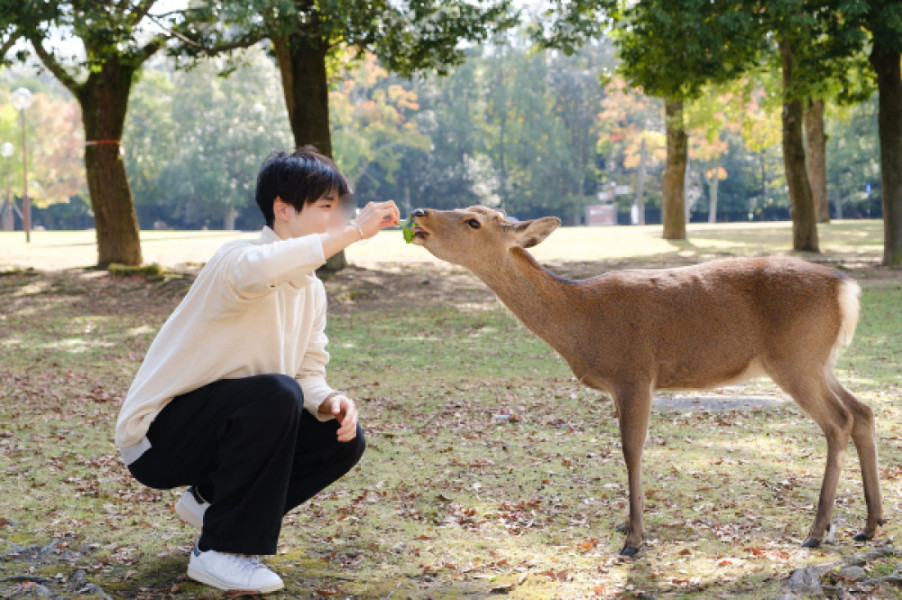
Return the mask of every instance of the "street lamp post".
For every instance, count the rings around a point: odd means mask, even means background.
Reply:
[[[32,93],[26,88],[22,87],[13,91],[11,97],[12,104],[15,109],[19,111],[22,131],[23,176],[23,225],[26,235],[26,242],[30,242],[31,220],[31,214],[30,199],[28,195],[27,166],[27,150],[26,127],[25,110],[29,108],[32,102]]]
[[[12,231],[14,228],[14,221],[13,208],[11,200],[10,160],[14,150],[13,146],[9,141],[0,146],[0,156],[6,158],[6,196],[2,213],[2,226],[4,231]]]

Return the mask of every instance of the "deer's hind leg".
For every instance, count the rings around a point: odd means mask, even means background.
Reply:
[[[827,441],[827,459],[814,522],[802,547],[817,548],[823,540],[831,523],[838,481],[854,424],[854,416],[840,397],[827,383],[823,375],[823,365],[800,369],[796,368],[790,373],[767,369],[774,380],[822,429]]]
[[[858,399],[831,375],[828,379],[828,386],[842,401],[852,415],[854,420],[851,433],[859,458],[867,510],[867,521],[864,529],[853,537],[857,541],[865,541],[871,539],[875,534],[878,527],[884,523],[878,471],[877,453],[875,441],[875,428],[873,411]]]

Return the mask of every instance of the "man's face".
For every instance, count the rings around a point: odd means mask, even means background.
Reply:
[[[341,199],[333,204],[333,209],[330,215],[327,230],[340,230],[347,226],[349,220],[353,219],[357,212],[356,205],[356,201],[352,195],[348,195],[340,198]]]
[[[295,238],[313,234],[324,233],[333,226],[334,219],[342,212],[338,209],[338,201],[337,194],[330,192],[321,197],[314,202],[306,204],[301,211],[294,211],[293,207],[287,211],[287,220],[285,224],[285,231],[288,238]]]

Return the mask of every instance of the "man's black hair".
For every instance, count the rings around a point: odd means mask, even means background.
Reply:
[[[352,201],[349,184],[331,159],[321,154],[312,146],[305,146],[293,152],[274,151],[264,160],[257,177],[255,199],[264,217],[267,226],[272,227],[274,222],[274,203],[277,196],[300,212],[306,204],[314,203],[321,197],[330,192],[336,194],[336,202],[343,204]]]

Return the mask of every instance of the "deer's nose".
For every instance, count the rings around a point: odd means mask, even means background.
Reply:
[[[413,210],[411,214],[412,216],[417,217],[424,217],[428,216],[427,210],[422,208],[418,208],[414,210]]]

